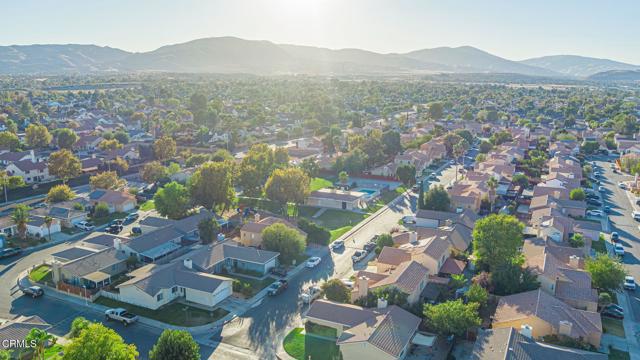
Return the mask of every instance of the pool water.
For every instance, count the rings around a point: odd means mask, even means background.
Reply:
[[[369,189],[365,188],[361,188],[356,191],[361,192],[368,194],[368,195],[372,195],[377,193],[377,190]]]

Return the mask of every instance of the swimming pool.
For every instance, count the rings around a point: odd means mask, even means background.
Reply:
[[[356,190],[356,191],[365,193],[371,196],[372,195],[376,194],[379,191],[372,189],[364,188],[360,188]]]

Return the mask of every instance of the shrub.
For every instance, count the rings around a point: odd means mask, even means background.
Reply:
[[[56,203],[70,200],[74,198],[76,194],[72,190],[68,185],[60,184],[62,185],[57,185],[51,188],[48,193],[47,197],[47,201],[51,203]]]
[[[301,230],[307,233],[307,242],[322,245],[328,245],[331,237],[331,233],[325,228],[305,218],[298,219],[298,225]]]
[[[109,216],[109,208],[107,204],[103,202],[99,202],[95,207],[94,212],[94,217],[97,218],[101,218]]]

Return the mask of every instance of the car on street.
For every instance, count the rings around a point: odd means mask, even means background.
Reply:
[[[85,231],[91,231],[94,229],[94,225],[90,222],[86,221],[79,221],[75,226],[75,227]]]
[[[616,304],[612,303],[608,304],[609,305],[604,306],[602,310],[609,309],[613,309],[616,311],[621,312],[619,313],[624,313],[624,309],[620,306]]]
[[[636,284],[635,280],[633,276],[625,276],[625,279],[623,284],[623,288],[629,290],[635,290],[636,288]]]
[[[357,250],[352,257],[353,264],[363,260],[367,255],[367,251],[365,250]]]
[[[133,223],[135,221],[139,218],[139,214],[137,212],[135,213],[131,213],[125,217],[127,218],[124,219],[124,223],[127,224]]]
[[[625,252],[624,248],[621,244],[617,243],[614,247],[614,253],[618,256],[624,256]]]
[[[125,220],[126,219],[114,219],[109,222],[109,226],[118,225],[123,225]]]
[[[270,273],[273,275],[283,277],[287,276],[288,272],[286,268],[282,266],[278,266],[270,269]]]
[[[300,296],[300,298],[304,304],[310,304],[314,300],[322,295],[322,291],[320,287],[313,285],[306,289]]]
[[[331,250],[335,251],[339,249],[344,248],[345,244],[344,240],[335,240],[330,246]]]
[[[611,239],[614,243],[618,241],[619,239],[619,233],[614,231],[614,232],[611,233]]]
[[[620,182],[619,184],[618,182],[618,187],[621,189],[626,190],[627,188],[626,184],[622,182]]]
[[[373,251],[377,246],[377,243],[373,241],[369,241],[363,246],[364,250],[368,252],[369,253]]]
[[[319,257],[312,257],[308,259],[305,266],[308,268],[313,268],[317,266],[321,261],[321,258]]]
[[[611,212],[611,207],[607,205],[608,206],[604,206],[603,208],[604,212],[608,214],[609,213]]]
[[[123,229],[123,227],[122,225],[114,224],[109,226],[104,230],[108,233],[116,235],[120,233]]]
[[[589,198],[586,199],[587,204],[594,206],[602,206],[602,202],[598,200]]]
[[[142,228],[140,227],[132,227],[131,232],[132,234],[136,234],[137,235],[142,234]]]
[[[45,294],[42,288],[38,286],[29,286],[31,287],[26,287],[21,289],[22,293],[24,294],[33,297],[31,298],[36,298],[41,296]]]
[[[105,310],[105,317],[107,321],[112,320],[119,321],[117,322],[122,322],[124,326],[127,326],[138,321],[138,316],[134,314],[130,313],[123,308],[114,308]]]
[[[637,221],[640,221],[640,211],[633,211],[632,214],[633,219]]]
[[[624,319],[624,313],[623,313],[619,311],[614,308],[605,308],[601,313],[602,316],[607,317],[623,320],[621,319]]]
[[[18,255],[22,252],[22,248],[12,247],[10,248],[5,248],[0,250],[0,258],[6,258]]]
[[[587,217],[588,216],[597,217],[601,217],[603,216],[603,212],[600,210],[590,210],[586,212]]]
[[[270,285],[268,288],[267,293],[270,296],[275,296],[283,292],[288,286],[288,282],[285,280],[278,280]]]
[[[603,186],[599,186],[598,189],[599,192],[605,192],[606,190],[607,189]]]
[[[403,224],[415,224],[416,222],[416,218],[414,216],[406,215],[408,216],[404,216],[402,219]]]

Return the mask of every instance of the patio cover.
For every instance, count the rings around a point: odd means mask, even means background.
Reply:
[[[110,275],[106,273],[100,271],[96,271],[88,274],[83,277],[83,278],[91,281],[97,284],[98,283],[102,281],[106,280],[110,278]]]

